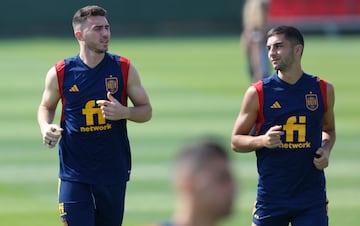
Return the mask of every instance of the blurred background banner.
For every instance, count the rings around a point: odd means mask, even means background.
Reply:
[[[271,0],[269,15],[269,24],[284,24],[294,25],[300,28],[301,30],[311,32],[340,33],[351,33],[360,31],[360,0],[281,0]]]
[[[235,0],[225,0],[221,1],[209,0],[155,0],[151,1],[145,0],[94,1],[73,1],[36,0],[32,1],[8,1],[3,3],[2,10],[0,17],[0,23],[3,28],[0,36],[27,35],[42,36],[40,35],[72,36],[71,19],[76,10],[86,5],[95,4],[104,7],[108,12],[108,18],[111,25],[113,35],[121,34],[122,35],[149,35],[189,33],[202,34],[211,32],[222,33],[239,32],[241,28],[240,23],[240,14],[243,1]]]
[[[162,0],[106,1],[102,0],[96,1],[72,1],[68,0],[64,1],[46,0],[22,1],[15,0],[2,3],[2,12],[0,16],[0,23],[3,29],[0,33],[0,37],[25,36],[72,36],[71,19],[77,9],[89,4],[97,4],[108,10],[108,18],[112,26],[113,35],[147,35],[226,34],[238,34],[242,28],[242,7],[245,0],[224,0],[220,1],[212,0]],[[322,32],[360,32],[360,0],[270,0],[270,24],[290,23],[299,26],[303,31]]]

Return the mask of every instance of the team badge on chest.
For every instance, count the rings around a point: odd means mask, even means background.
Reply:
[[[318,97],[317,94],[313,94],[311,91],[310,93],[305,95],[306,102],[306,106],[309,110],[313,111],[317,110],[317,109],[319,105],[318,101]]]
[[[112,94],[116,93],[118,90],[118,79],[117,77],[113,77],[111,74],[110,77],[106,78],[105,79],[106,91],[111,93]]]

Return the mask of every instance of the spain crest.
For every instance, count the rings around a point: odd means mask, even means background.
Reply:
[[[305,95],[306,102],[306,106],[309,110],[314,111],[318,108],[319,104],[318,102],[318,98],[317,94],[313,94],[311,91],[310,93]]]
[[[118,79],[117,77],[113,77],[111,74],[110,77],[106,78],[105,79],[106,91],[111,93],[112,94],[116,93],[118,90]]]

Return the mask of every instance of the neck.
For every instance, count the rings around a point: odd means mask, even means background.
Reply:
[[[99,64],[103,59],[105,55],[105,53],[97,53],[93,51],[84,49],[80,49],[80,53],[79,55],[81,60],[87,65],[91,68],[93,68]]]
[[[301,77],[303,73],[301,67],[297,67],[299,68],[293,68],[290,70],[284,70],[282,71],[278,70],[277,73],[280,79],[290,84],[295,84]]]

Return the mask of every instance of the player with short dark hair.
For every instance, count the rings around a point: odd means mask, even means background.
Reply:
[[[268,58],[276,71],[271,77],[263,79],[249,87],[245,94],[240,111],[234,126],[232,134],[232,149],[238,152],[256,152],[258,173],[259,175],[257,196],[253,214],[253,226],[286,226],[290,224],[294,226],[328,226],[326,186],[324,170],[329,164],[330,152],[335,142],[334,95],[334,88],[330,83],[315,76],[307,74],[302,70],[301,62],[304,46],[303,36],[297,28],[289,26],[279,26],[270,30],[267,35]],[[256,127],[256,136],[248,135],[254,123]]]
[[[126,57],[107,53],[110,40],[110,26],[106,17],[106,10],[101,7],[92,5],[79,9],[73,17],[73,25],[74,33],[80,47],[80,51],[78,55],[60,61],[47,72],[44,93],[38,111],[38,121],[41,131],[44,144],[51,148],[55,146],[60,137],[59,150],[60,171],[59,176],[59,209],[64,225],[75,226],[117,226],[122,225],[126,184],[129,179],[131,170],[131,159],[130,146],[127,131],[127,120],[138,122],[145,122],[151,119],[152,111],[151,105],[147,94],[141,83],[139,73]],[[53,124],[56,108],[60,99],[62,103],[62,112],[60,126]],[[128,106],[127,101],[129,97],[134,106]]]

